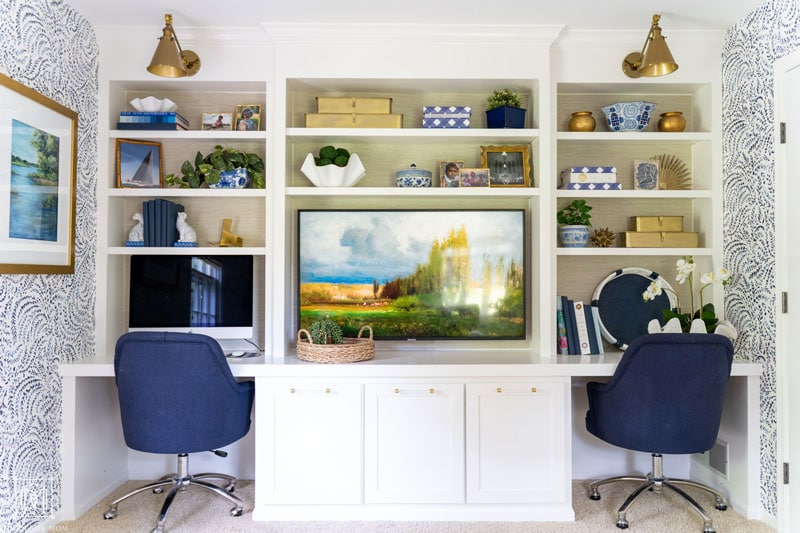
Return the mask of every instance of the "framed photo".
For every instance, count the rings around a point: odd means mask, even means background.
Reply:
[[[0,273],[73,274],[76,197],[78,114],[32,89],[0,73],[0,154],[3,161],[0,165]]]
[[[481,166],[490,169],[491,187],[531,187],[531,173],[529,149],[528,145],[518,145],[516,146],[481,146]]]
[[[525,338],[527,319],[527,223],[524,209],[318,210],[300,210],[297,215],[297,264],[296,308],[298,329],[307,328],[315,321],[328,316],[342,327],[345,336],[355,337],[361,324],[370,324],[376,340],[414,339],[418,340],[451,339],[489,340]]]
[[[486,168],[461,168],[459,176],[460,187],[490,187],[490,170]]]
[[[261,105],[253,104],[241,104],[236,106],[235,121],[235,130],[240,131],[258,131],[260,128]]]
[[[634,160],[634,189],[645,190],[657,190],[659,187],[659,160]]]
[[[232,130],[233,120],[233,113],[203,113],[202,118],[202,130],[213,130],[217,131],[224,130]]]
[[[117,186],[123,188],[158,188],[163,186],[161,148],[161,143],[157,142],[134,140],[117,139],[116,148]]]
[[[464,166],[464,161],[440,161],[440,186],[447,188],[455,188],[459,187],[459,179],[460,169]]]

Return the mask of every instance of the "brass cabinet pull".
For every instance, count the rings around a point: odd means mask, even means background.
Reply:
[[[293,394],[297,391],[293,388],[292,388],[288,391],[292,394]]]
[[[497,393],[502,393],[502,390],[499,386],[496,390]]]
[[[400,390],[399,388],[395,388],[394,391],[395,394],[397,394],[401,391]]]
[[[435,389],[434,388],[430,388],[429,391],[430,394],[434,394],[435,393]]]

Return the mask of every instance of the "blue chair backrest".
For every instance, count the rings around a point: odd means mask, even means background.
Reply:
[[[120,337],[116,344],[114,365],[124,437],[127,445],[132,449],[153,453],[188,453],[216,449],[236,441],[249,431],[253,392],[253,382],[237,382],[221,349],[215,340],[205,335],[185,333],[149,332],[131,332]]]
[[[621,447],[653,453],[684,454],[704,452],[712,448],[718,435],[727,384],[729,380],[734,350],[729,339],[721,335],[703,334],[664,333],[645,335],[634,340],[625,352],[612,378],[607,384],[588,383],[589,407],[586,422],[587,429],[601,439]]]

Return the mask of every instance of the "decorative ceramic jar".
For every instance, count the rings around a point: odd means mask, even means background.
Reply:
[[[590,234],[589,230],[589,226],[583,225],[562,225],[560,228],[560,237],[563,247],[585,247],[588,242]]]
[[[209,184],[209,188],[230,189],[237,189],[246,188],[250,182],[249,174],[247,169],[241,167],[230,171],[221,171],[219,181],[214,184]]]
[[[415,164],[412,164],[407,168],[396,172],[396,187],[411,187],[415,188],[426,187],[430,187],[432,182],[432,173],[429,171],[421,169],[417,169]]]
[[[609,131],[625,132],[636,131],[640,131],[646,128],[657,104],[644,101],[631,101],[629,102],[620,102],[605,106],[601,108],[605,116]]]
[[[683,132],[686,126],[686,121],[681,112],[677,111],[672,112],[667,112],[660,114],[660,118],[657,125],[658,131],[663,132]]]
[[[568,125],[570,131],[581,132],[590,132],[595,130],[596,122],[591,111],[580,111],[578,112],[573,112]]]

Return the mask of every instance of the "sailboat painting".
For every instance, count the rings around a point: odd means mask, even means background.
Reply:
[[[131,188],[157,188],[162,187],[162,173],[161,144],[157,142],[117,139],[116,159],[118,187]]]

